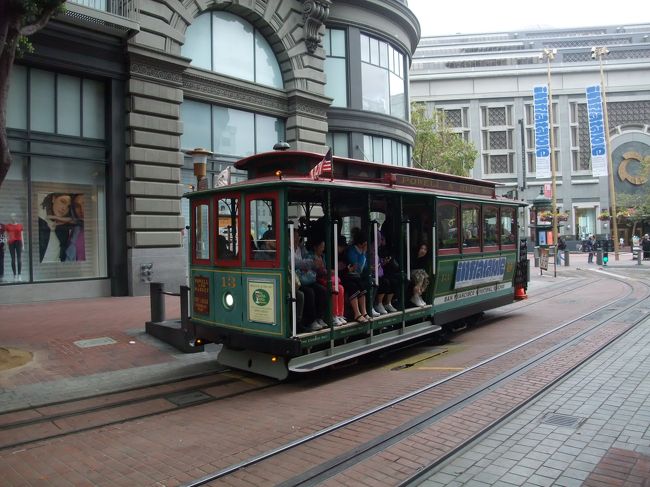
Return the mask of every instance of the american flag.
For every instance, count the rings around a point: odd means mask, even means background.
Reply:
[[[332,148],[330,148],[322,160],[310,171],[310,175],[313,180],[318,180],[321,174],[328,171],[333,178]]]

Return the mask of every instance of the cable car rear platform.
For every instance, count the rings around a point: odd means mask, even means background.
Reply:
[[[253,351],[247,347],[236,346],[232,340],[224,340],[224,345],[217,359],[223,365],[283,380],[287,377],[289,372],[300,373],[307,373],[352,360],[360,356],[402,343],[436,333],[441,330],[440,326],[433,323],[431,319],[431,305],[418,308],[412,308],[378,317],[369,323],[352,322],[345,325],[297,335],[290,340],[301,349],[301,355],[292,357],[279,357],[271,353]]]

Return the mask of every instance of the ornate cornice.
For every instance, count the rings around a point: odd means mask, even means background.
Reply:
[[[132,62],[130,65],[130,73],[161,81],[170,82],[176,84],[181,84],[182,80],[182,73],[164,69],[159,66],[156,66],[152,64],[139,62]]]
[[[231,105],[234,101],[239,106],[245,105],[250,109],[265,109],[279,115],[287,116],[288,110],[286,97],[277,96],[264,92],[259,92],[240,85],[234,86],[229,85],[221,81],[210,78],[206,78],[195,74],[185,73],[182,80],[183,89],[207,95],[206,100],[211,98],[215,101],[226,102]]]
[[[303,13],[304,27],[303,27],[305,43],[309,53],[313,54],[320,45],[320,37],[319,32],[320,28],[326,21],[328,17],[331,4],[331,0],[303,0]]]

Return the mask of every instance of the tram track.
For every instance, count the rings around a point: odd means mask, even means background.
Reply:
[[[181,379],[158,383],[143,387],[124,389],[117,391],[8,411],[0,414],[0,451],[18,448],[32,444],[104,427],[219,401],[259,391],[278,385],[277,382],[261,378],[262,385],[253,385],[242,380],[238,377],[228,377],[229,371],[199,374]],[[221,379],[215,380],[215,375],[225,376]]]
[[[237,483],[238,473],[245,472],[249,481],[259,469],[273,469],[273,462],[283,464],[281,456],[288,452],[301,459],[319,449],[315,442],[336,442],[345,437],[347,446],[367,424],[370,431],[377,430],[377,424],[382,422],[379,415],[398,410],[403,416],[409,408],[422,413],[403,420],[400,426],[386,429],[372,438],[345,449],[345,453],[318,462],[304,472],[286,479],[278,485],[313,485],[322,483],[393,445],[439,423],[449,416],[499,389],[506,387],[518,378],[530,373],[533,369],[545,366],[546,362],[563,353],[568,353],[585,342],[598,341],[592,337],[605,329],[617,318],[635,309],[641,310],[640,318],[626,327],[626,332],[648,316],[650,310],[642,308],[648,305],[649,297],[648,286],[643,285],[644,291],[641,296],[631,299],[639,290],[629,283],[618,280],[629,289],[625,295],[577,317],[505,351],[501,352],[470,367],[393,400],[320,430],[186,484],[186,487],[204,485],[227,478],[230,483]],[[446,458],[459,448],[501,421],[552,385],[622,334],[623,326],[618,328],[609,339],[605,338],[596,344],[575,363],[562,373],[556,376],[533,394],[479,428],[477,432],[453,448],[445,447],[446,452],[439,455],[441,459]],[[466,382],[464,394],[460,394],[453,400],[429,406],[435,400],[424,397],[457,380]],[[506,357],[518,354],[522,356],[514,367],[503,367],[489,372],[480,370],[492,366]],[[543,349],[535,350],[535,346],[555,338],[555,343],[545,345]],[[299,453],[294,450],[307,447],[306,451]],[[482,376],[470,380],[466,379],[471,375]],[[423,402],[427,404],[426,411],[422,407]],[[347,428],[352,430],[347,438]],[[492,375],[488,380],[484,375]]]

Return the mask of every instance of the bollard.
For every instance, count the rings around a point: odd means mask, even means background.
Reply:
[[[639,250],[637,253],[637,265],[642,265],[643,253],[642,249],[640,247]]]
[[[181,285],[180,288],[180,302],[181,322],[181,326],[185,334],[189,333],[189,294],[190,290],[189,286]]]
[[[599,249],[598,249],[596,253],[597,260],[596,264],[599,265],[603,265],[603,250]]]
[[[164,283],[152,282],[150,284],[150,297],[151,317],[151,321],[155,323],[159,323],[165,321],[165,298],[163,293],[164,289]]]
[[[535,247],[534,250],[533,255],[534,253],[534,267],[538,267],[540,266],[539,247]]]
[[[570,254],[569,250],[564,250],[564,264],[565,266],[569,266],[570,264]]]

